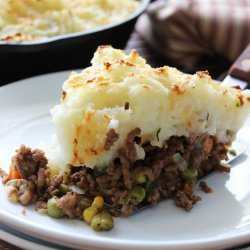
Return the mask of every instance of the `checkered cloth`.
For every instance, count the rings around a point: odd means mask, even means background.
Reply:
[[[138,32],[145,40],[153,48],[174,64],[185,67],[193,67],[198,64],[200,60],[204,55],[209,56],[213,56],[225,58],[232,63],[244,49],[250,41],[250,0],[162,0],[158,0],[151,4],[146,14],[141,17],[138,22],[136,28]]]

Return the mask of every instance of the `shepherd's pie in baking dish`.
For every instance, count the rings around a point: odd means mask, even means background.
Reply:
[[[97,28],[104,27],[111,24],[115,24],[124,20],[138,9],[140,5],[140,1],[136,0],[121,0],[117,1],[109,0],[0,0],[0,41],[11,42],[26,42],[46,39],[51,37],[73,33],[93,30]]]

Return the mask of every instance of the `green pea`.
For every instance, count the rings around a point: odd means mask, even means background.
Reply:
[[[129,194],[128,194],[131,199],[134,199],[140,203],[141,202],[142,202],[145,197],[145,195],[146,193],[144,188],[140,186],[135,186],[130,190]]]
[[[145,197],[146,193],[145,189],[142,187],[138,185],[135,186],[131,189],[126,197],[122,199],[122,204],[124,205],[128,205],[129,203],[132,199],[137,201],[139,203],[143,201]]]
[[[181,176],[184,180],[195,180],[197,178],[198,174],[198,172],[196,168],[192,167],[189,167],[187,168],[183,171],[180,172]]]
[[[142,184],[146,182],[147,180],[146,176],[142,174],[141,174],[137,176],[136,181],[138,184]]]
[[[61,183],[58,189],[61,195],[65,195],[69,190],[70,192],[70,189],[68,185],[62,183],[62,185]]]
[[[106,210],[103,210],[103,211],[95,215],[92,219],[90,224],[91,228],[95,230],[96,231],[107,231],[113,228],[114,223],[113,218],[110,213]]]
[[[54,218],[60,218],[64,216],[64,212],[63,209],[59,208],[56,204],[57,200],[58,202],[58,197],[54,197],[50,199],[47,202],[47,211],[50,216]]]

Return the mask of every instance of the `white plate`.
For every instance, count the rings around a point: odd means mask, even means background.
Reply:
[[[95,232],[81,221],[62,219],[55,219],[37,214],[32,206],[26,208],[26,216],[22,212],[24,207],[9,202],[6,197],[3,185],[0,185],[0,222],[31,236],[55,243],[73,248],[94,250],[107,249],[135,249],[140,250],[159,249],[197,249],[226,248],[250,242],[250,160],[248,152],[236,160],[230,174],[217,173],[209,177],[206,181],[215,191],[211,194],[205,194],[197,189],[197,194],[201,196],[203,201],[196,205],[190,213],[174,206],[171,200],[164,201],[155,207],[147,209],[128,218],[115,218],[115,228],[109,232]],[[49,110],[54,104],[58,102],[61,94],[61,85],[68,76],[68,72],[58,72],[25,80],[0,88],[0,167],[7,169],[15,149],[22,144],[33,147],[39,147],[50,142],[53,131]],[[238,134],[238,139],[250,147],[250,120]]]

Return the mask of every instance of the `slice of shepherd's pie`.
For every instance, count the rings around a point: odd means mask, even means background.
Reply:
[[[71,217],[83,218],[89,223],[99,214],[99,206],[103,206],[102,196],[112,214],[125,216],[130,214],[136,209],[148,203],[156,204],[162,197],[170,197],[179,206],[189,211],[199,199],[192,191],[196,180],[216,169],[227,171],[220,161],[227,159],[228,148],[250,112],[250,90],[241,91],[236,88],[223,87],[213,82],[207,72],[199,72],[191,76],[170,67],[152,68],[133,50],[128,56],[121,50],[114,49],[110,46],[100,46],[96,52],[92,61],[92,66],[85,69],[80,73],[71,73],[70,77],[63,85],[61,104],[54,107],[51,112],[56,129],[56,133],[53,144],[47,154],[49,161],[48,165],[42,152],[21,146],[12,160],[12,167],[20,173],[22,178],[34,183],[33,193],[39,208],[50,209],[52,205],[47,200],[56,195],[56,207],[62,212],[59,217],[65,214]],[[96,198],[91,205],[86,205],[85,196]],[[25,159],[36,166],[31,172],[26,166]],[[206,190],[211,190],[203,183],[202,187]],[[51,180],[49,170],[55,175]],[[38,182],[43,176],[43,182]]]
[[[146,64],[145,60],[134,51],[127,55],[121,50],[116,50],[109,46],[103,46],[98,48],[92,61],[92,66],[79,73],[72,73],[63,86],[61,104],[54,107],[51,112],[56,128],[56,138],[54,156],[54,161],[59,169],[66,171],[70,167],[72,181],[91,195],[101,195],[112,207],[121,209],[123,215],[127,215],[144,200],[151,203],[157,203],[161,197],[169,196],[173,198],[177,204],[189,210],[197,200],[196,196],[185,193],[184,186],[216,168],[220,168],[220,161],[227,158],[227,148],[230,144],[250,112],[250,92],[231,88],[226,88],[212,82],[211,78],[207,72],[199,72],[192,76],[182,73],[175,68],[165,67],[155,69]],[[139,190],[143,197],[138,198],[133,196],[133,190]]]

